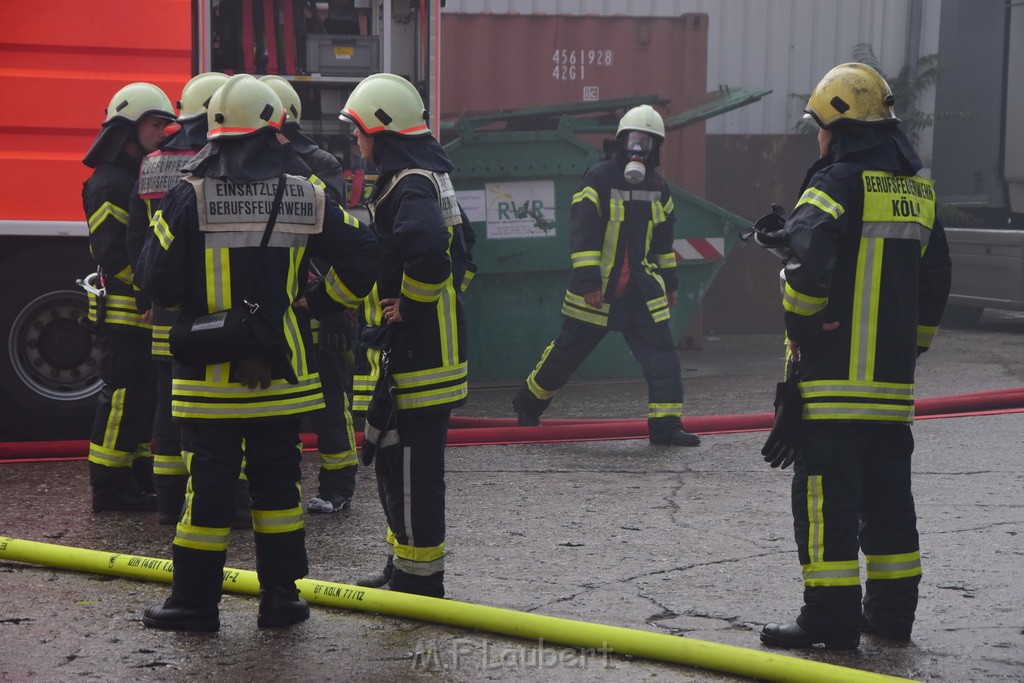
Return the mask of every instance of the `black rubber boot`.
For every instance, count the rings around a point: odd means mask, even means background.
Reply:
[[[93,462],[89,462],[92,497],[92,507],[94,512],[122,511],[156,511],[156,497],[152,494],[142,493],[135,481],[130,467],[115,468],[103,466]]]
[[[395,568],[388,583],[389,589],[393,591],[421,595],[429,597],[441,598],[445,597],[443,582],[444,571],[426,576],[420,576],[407,573]]]
[[[545,402],[535,398],[529,391],[524,383],[512,401],[512,406],[517,416],[517,424],[522,427],[531,426],[541,426],[540,416],[550,401]]]
[[[889,640],[905,642],[909,642],[911,638],[911,628],[905,626],[885,626],[880,624],[876,626],[868,619],[866,615],[862,615],[859,627],[861,633],[875,635]]]
[[[159,524],[164,525],[174,525],[180,520],[183,509],[185,492],[187,487],[188,475],[154,475],[154,482]]]
[[[653,445],[679,447],[695,447],[701,444],[700,436],[684,431],[681,427],[668,435],[650,436],[650,443]]]
[[[181,603],[170,597],[162,604],[156,604],[146,608],[143,614],[143,622],[146,627],[168,630],[175,630],[195,632],[211,632],[219,630],[219,609],[216,604],[203,606]]]
[[[155,489],[153,469],[154,461],[152,455],[137,457],[131,461],[131,468],[134,479],[137,485],[142,492],[151,494],[155,494]]]
[[[761,642],[767,646],[779,648],[811,648],[818,644],[823,644],[826,650],[849,650],[858,648],[860,637],[858,632],[854,631],[847,633],[813,633],[806,630],[798,624],[794,622],[786,624],[773,623],[765,625],[760,635]]]
[[[355,585],[364,587],[379,588],[385,587],[391,579],[394,569],[393,560],[393,556],[389,555],[383,570],[375,574],[358,579],[355,583]]]
[[[300,595],[293,582],[291,585],[261,587],[258,618],[257,623],[259,627],[286,627],[308,619],[310,615],[308,604]]]

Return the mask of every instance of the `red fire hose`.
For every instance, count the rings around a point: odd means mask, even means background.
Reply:
[[[514,418],[477,418],[456,416],[451,419],[448,441],[449,446],[538,443],[647,438],[647,419],[545,419],[541,427],[518,427]],[[948,417],[1024,411],[1024,387],[1018,387],[920,399],[915,402],[915,413],[918,418]],[[87,457],[89,441],[64,441],[0,442],[0,462],[26,462],[60,459],[81,459]],[[773,413],[765,413],[687,417],[685,421],[686,430],[702,434],[714,434],[764,430],[771,428]],[[316,449],[316,435],[302,434],[305,448]],[[361,442],[361,434],[357,434],[357,444]]]

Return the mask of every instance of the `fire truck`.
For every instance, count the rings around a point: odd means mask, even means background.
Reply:
[[[100,357],[93,335],[81,324],[87,313],[87,298],[75,281],[96,270],[89,251],[80,190],[91,171],[80,162],[104,119],[104,110],[114,92],[127,83],[145,80],[162,88],[174,103],[190,76],[204,71],[280,75],[290,80],[303,101],[302,128],[325,149],[337,155],[356,182],[356,197],[365,172],[353,151],[349,130],[336,118],[352,87],[368,74],[380,71],[402,74],[418,86],[433,117],[439,116],[439,0],[148,0],[48,0],[39,4],[4,2],[0,11],[0,190],[0,272],[4,281],[0,305],[0,325],[5,343],[0,354],[0,440],[86,438],[93,415]]]

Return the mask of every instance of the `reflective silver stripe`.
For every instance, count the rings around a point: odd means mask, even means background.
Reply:
[[[844,207],[837,202],[826,193],[815,187],[808,187],[798,201],[797,206],[798,207],[804,204],[810,204],[831,215],[834,219],[838,219],[845,211]]]
[[[438,319],[443,364],[451,366],[457,366],[459,354],[458,349],[457,316],[457,297],[453,288],[449,286],[444,289],[438,301]],[[447,282],[451,283],[451,277]]]
[[[411,490],[412,485],[411,466],[411,447],[407,446],[402,449],[403,504],[404,522],[405,531],[407,539],[407,545],[414,546],[415,544],[413,522],[413,504]]]
[[[463,378],[467,376],[467,363],[463,362],[452,366],[394,374],[393,376],[397,385],[400,390],[444,382]]]
[[[250,232],[212,232],[204,233],[206,246],[210,248],[227,248],[258,247],[262,241],[263,233]],[[305,247],[308,240],[308,235],[302,234],[278,232],[275,230],[268,241],[268,246],[280,248]]]
[[[297,394],[305,393],[307,389],[320,388],[319,374],[298,379],[298,383],[293,385],[284,380],[274,380],[270,388],[263,390],[256,390],[248,388],[236,383],[228,384],[214,384],[200,380],[180,379],[176,377],[173,381],[173,394],[178,395],[186,395],[224,397],[236,397],[250,399],[268,399]]]
[[[804,399],[831,396],[841,397],[888,398],[895,400],[912,400],[914,395],[914,384],[870,382],[861,382],[837,380],[816,380],[797,383]]]
[[[439,283],[424,283],[411,278],[408,274],[404,274],[402,279],[401,288],[402,294],[416,301],[425,302],[435,301],[445,290],[450,284],[451,280],[451,276]]]
[[[607,313],[590,308],[575,307],[563,301],[561,313],[566,316],[597,326],[604,327],[608,325]]]
[[[360,300],[344,283],[338,276],[335,270],[331,268],[324,280],[326,290],[331,299],[349,308],[354,308],[358,306]]]
[[[455,386],[432,390],[406,393],[401,393],[396,396],[396,405],[398,410],[407,410],[438,405],[455,402],[464,398],[468,395],[468,384],[464,382]]]
[[[571,254],[571,259],[573,267],[592,266],[596,266],[600,265],[600,251],[582,251]]]
[[[299,530],[304,527],[302,508],[293,508],[284,510],[252,510],[253,530],[259,533],[286,533]]]
[[[863,222],[862,236],[866,238],[906,239],[920,241],[926,234],[924,226],[917,223],[895,222]]]
[[[820,419],[843,420],[871,420],[905,422],[911,422],[915,411],[912,405],[905,406],[863,403],[847,403],[829,402],[827,403],[808,403],[804,404],[803,418],[809,420]]]
[[[181,401],[177,399],[172,399],[172,415],[176,417],[204,419],[229,419],[238,418],[283,416],[316,410],[324,407],[323,395],[318,395],[305,400],[288,402],[272,401],[256,403],[214,404],[209,405]]]
[[[784,309],[797,315],[810,316],[815,314],[824,309],[828,302],[827,297],[815,297],[801,293],[791,287],[788,282],[785,282],[783,288],[783,303]]]
[[[229,528],[213,528],[199,527],[178,523],[176,530],[174,544],[194,548],[199,547],[211,550],[222,550],[227,548],[230,530]]]
[[[400,443],[400,435],[397,429],[392,429],[384,432],[368,423],[364,426],[364,436],[365,440],[377,444],[378,448],[383,448],[396,445]]]
[[[659,201],[661,197],[661,193],[657,191],[641,190],[631,190],[611,189],[609,192],[611,199],[625,201],[636,201],[655,202]]]

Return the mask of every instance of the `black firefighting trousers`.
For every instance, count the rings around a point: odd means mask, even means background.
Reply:
[[[832,423],[804,421],[801,430],[801,458],[796,461],[792,489],[792,505],[795,535],[804,577],[804,606],[797,621],[803,628],[818,633],[851,633],[858,628],[861,612],[858,548],[865,554],[867,574],[863,604],[864,614],[877,628],[909,634],[916,608],[921,571],[919,544],[911,482],[911,457],[914,446],[910,425],[855,423]]]
[[[182,438],[191,450],[185,512],[177,526],[173,549],[174,570],[172,597],[186,604],[209,605],[219,601],[229,534],[234,511],[232,496],[242,465],[243,447],[250,490],[256,557],[256,569],[261,585],[289,585],[308,573],[303,516],[300,503],[301,445],[299,434],[300,417],[289,417],[275,420],[195,420],[182,422]]]

